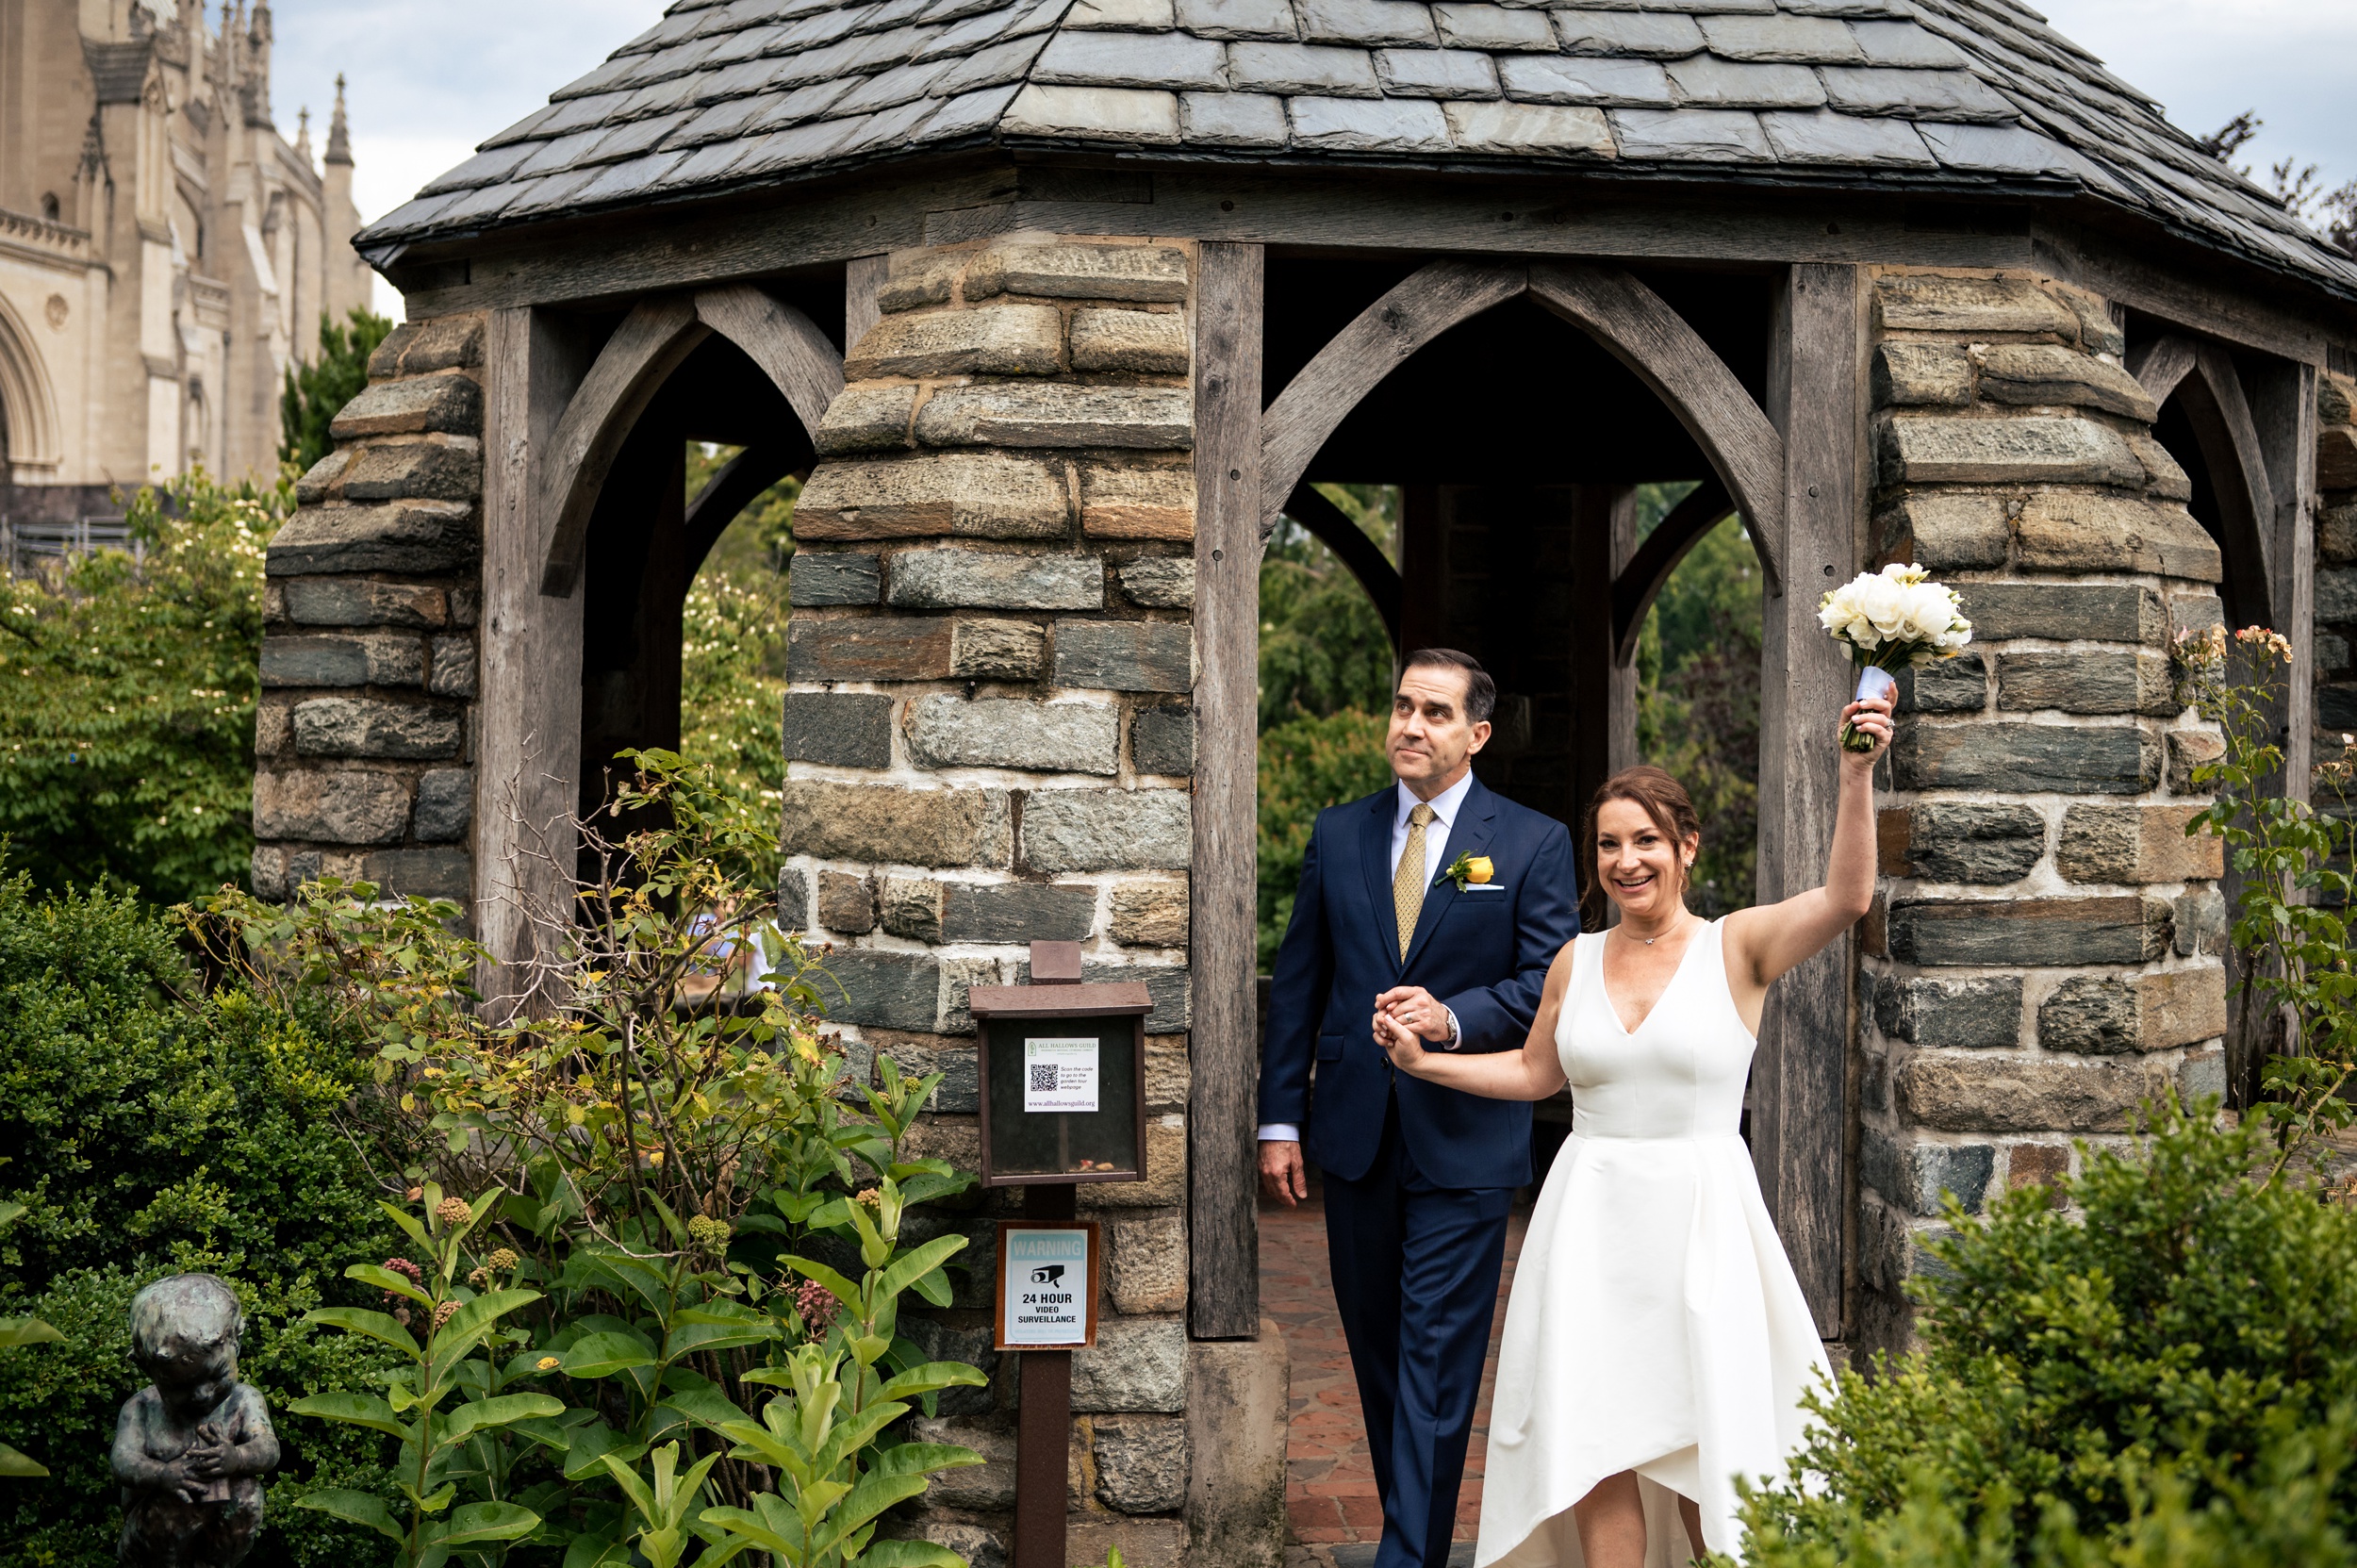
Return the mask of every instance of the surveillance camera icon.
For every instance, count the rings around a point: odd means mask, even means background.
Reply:
[[[1030,1281],[1035,1284],[1046,1285],[1053,1285],[1061,1283],[1066,1265],[1059,1263],[1041,1266],[1031,1271]]]

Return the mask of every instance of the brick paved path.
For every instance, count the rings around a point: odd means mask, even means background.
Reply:
[[[1358,1395],[1332,1293],[1327,1257],[1321,1188],[1313,1184],[1309,1202],[1290,1210],[1262,1198],[1260,1211],[1261,1311],[1280,1326],[1289,1355],[1292,1400],[1288,1442],[1288,1501],[1294,1549],[1289,1555],[1296,1568],[1364,1560],[1367,1547],[1354,1552],[1348,1546],[1379,1540],[1381,1521]],[[1470,1543],[1475,1536],[1499,1329],[1529,1213],[1519,1206],[1509,1221],[1505,1263],[1454,1538]]]

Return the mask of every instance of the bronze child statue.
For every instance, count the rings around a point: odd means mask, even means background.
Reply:
[[[238,1352],[244,1321],[236,1295],[225,1282],[209,1274],[183,1274],[161,1279],[139,1292],[131,1306],[132,1359],[154,1382],[124,1404],[112,1451],[112,1468],[123,1488],[124,1520],[117,1560],[127,1568],[230,1568],[248,1554],[262,1524],[263,1497],[259,1477],[279,1463],[280,1448],[260,1393],[238,1380]]]

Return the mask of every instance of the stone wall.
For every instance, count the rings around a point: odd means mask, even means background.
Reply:
[[[470,705],[476,696],[482,471],[482,317],[465,314],[400,326],[370,359],[370,386],[337,416],[331,430],[339,446],[298,482],[299,510],[272,540],[269,553],[254,806],[253,889],[276,900],[317,876],[363,877],[395,892],[469,900],[471,889],[472,745]]]
[[[2319,380],[2316,480],[2320,502],[2315,532],[2316,549],[2315,655],[2317,685],[2316,703],[2319,759],[2340,756],[2345,734],[2357,734],[2357,378],[2326,371]]]
[[[2074,1140],[2124,1136],[2138,1104],[2172,1084],[2190,1095],[2223,1091],[2226,1010],[2219,843],[2182,831],[2201,801],[2187,774],[2221,744],[2177,699],[2167,645],[2173,630],[2219,622],[2220,552],[2187,510],[2187,476],[2149,434],[2154,405],[2121,365],[2122,334],[2106,301],[2042,278],[1891,272],[1875,280],[1876,558],[1915,560],[1960,588],[1976,637],[1967,653],[1908,679],[1879,821],[1884,888],[1862,945],[1857,1341],[1866,1348],[1904,1344],[1909,1330],[1902,1283],[1929,1262],[1919,1244],[1938,1227],[1943,1191],[1976,1212],[1994,1191],[2047,1181],[2072,1167]]]
[[[1080,941],[1087,980],[1143,980],[1155,1003],[1147,1023],[1148,1180],[1079,1188],[1080,1213],[1104,1223],[1106,1301],[1096,1347],[1074,1356],[1070,1561],[1098,1561],[1112,1543],[1141,1568],[1177,1561],[1188,1483],[1185,1195],[1194,504],[1189,248],[1027,236],[892,256],[876,325],[849,352],[846,386],[816,434],[822,457],[797,507],[785,720],[784,904],[793,922],[828,944],[830,1017],[858,1054],[887,1050],[904,1068],[947,1074],[923,1144],[969,1169],[978,1166],[978,1081],[968,987],[1025,981],[1031,938]],[[1019,1212],[1013,1191],[998,1190],[966,1219],[971,1271],[955,1306],[921,1326],[938,1351],[994,1370],[992,1387],[950,1394],[927,1433],[978,1446],[991,1462],[938,1477],[914,1528],[985,1565],[1001,1562],[1014,1499],[1014,1360],[991,1352],[992,1218]]]

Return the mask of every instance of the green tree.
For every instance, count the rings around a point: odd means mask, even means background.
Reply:
[[[724,788],[771,805],[781,798],[784,772],[779,720],[784,686],[788,569],[794,550],[790,520],[800,484],[789,475],[760,494],[733,519],[705,558],[687,594],[683,621],[682,753],[715,769]],[[686,453],[686,498],[689,503],[738,449],[691,441]]]
[[[1291,914],[1304,853],[1318,811],[1380,788],[1391,776],[1383,752],[1394,655],[1389,635],[1364,590],[1330,549],[1288,519],[1270,541],[1260,570],[1259,947],[1261,967],[1270,966]],[[1391,556],[1396,556],[1401,501],[1397,487],[1327,485],[1318,487]]]
[[[221,487],[200,470],[172,482],[162,494],[143,487],[130,502],[127,516],[140,553],[103,551],[68,562],[58,573],[0,580],[0,834],[12,841],[8,858],[43,888],[107,883],[141,888],[159,903],[193,896],[246,876],[252,846],[250,809],[266,543],[292,508],[291,485]]]
[[[1288,519],[1269,541],[1261,568],[1260,727],[1263,733],[1300,713],[1322,717],[1346,709],[1378,713],[1388,710],[1393,652],[1387,631],[1364,590],[1327,547]],[[1319,487],[1390,554],[1394,551],[1399,503],[1397,487],[1324,486]]]
[[[1270,967],[1292,914],[1304,856],[1316,816],[1321,810],[1382,789],[1392,777],[1383,748],[1389,720],[1385,713],[1345,708],[1326,716],[1301,714],[1261,734],[1258,768],[1259,951],[1261,969]]]
[[[1675,775],[1688,788],[1703,824],[1703,845],[1694,872],[1694,903],[1709,916],[1750,905],[1755,890],[1763,582],[1755,551],[1739,518],[1729,518],[1699,540],[1672,574],[1648,615],[1640,644],[1639,755]],[[1640,532],[1649,533],[1691,486],[1640,487]]]
[[[279,457],[302,473],[325,456],[334,447],[328,430],[336,414],[367,386],[369,358],[393,327],[392,321],[357,305],[348,312],[348,325],[338,324],[321,313],[320,355],[311,365],[290,364],[286,371],[281,401],[282,431]]]

